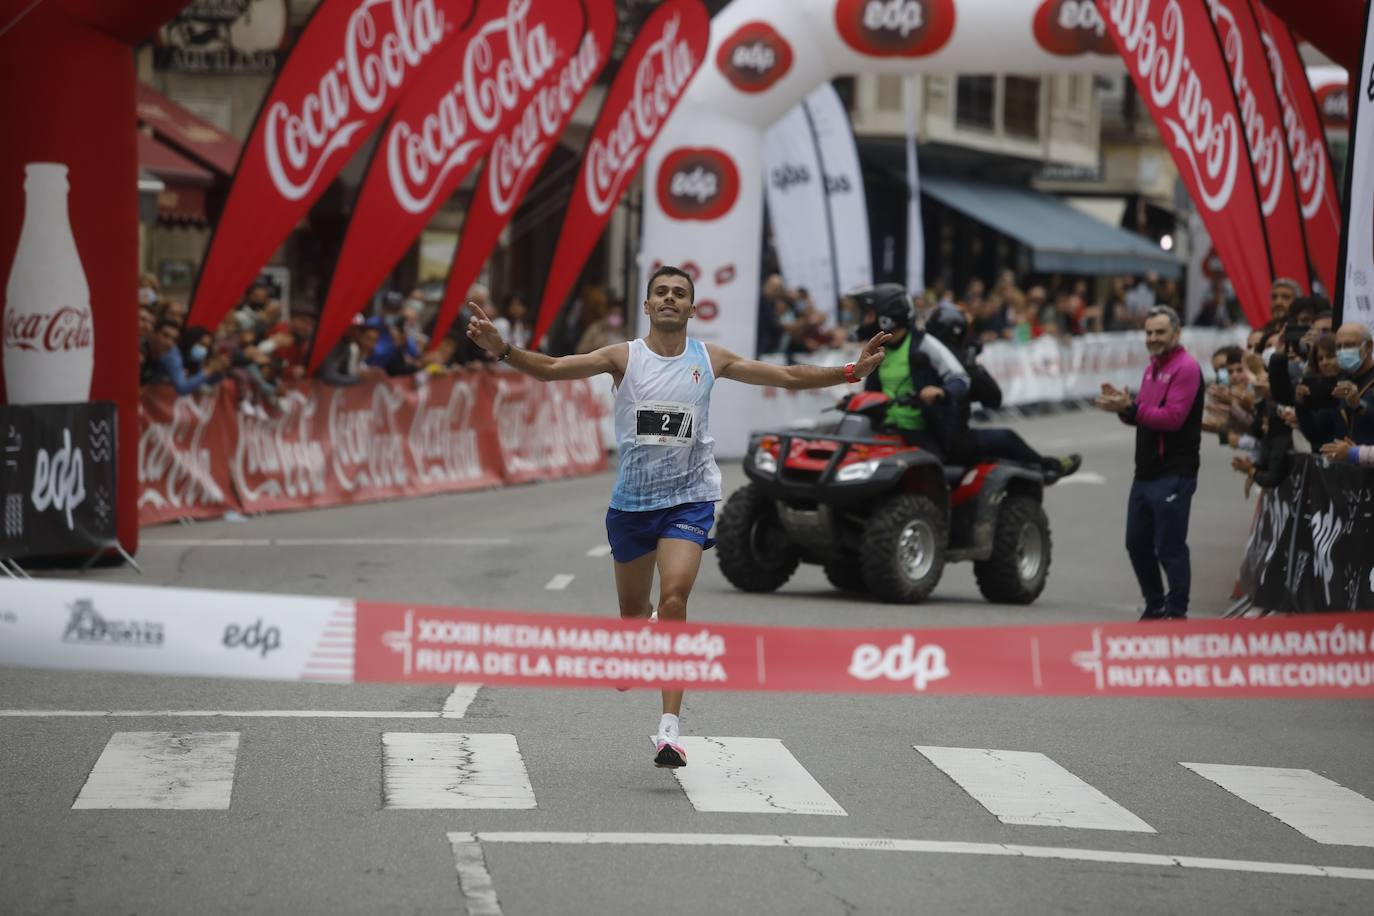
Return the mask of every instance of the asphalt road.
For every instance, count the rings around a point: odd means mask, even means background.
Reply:
[[[7,913],[688,913],[1367,912],[1374,873],[1373,782],[1374,708],[1369,703],[688,694],[683,732],[712,739],[678,776],[651,766],[648,738],[657,725],[657,694],[480,688],[474,695],[437,688],[252,683],[0,669],[0,911]],[[333,595],[597,615],[614,613],[613,590],[601,523],[612,477],[605,476],[448,497],[146,530],[138,559],[146,571],[97,570],[93,579],[247,591]],[[1013,424],[1042,449],[1085,453],[1083,474],[1046,492],[1055,554],[1047,591],[1032,608],[991,607],[979,597],[968,565],[951,567],[928,605],[895,608],[837,595],[817,568],[804,567],[777,595],[750,596],[732,590],[708,555],[689,612],[696,619],[795,626],[952,626],[1132,619],[1139,603],[1122,545],[1131,449],[1129,432],[1101,415],[1072,413]],[[534,808],[398,809],[383,741],[458,734],[511,736]],[[120,742],[237,742],[227,764],[232,794],[221,810],[87,809]],[[1193,511],[1194,617],[1218,616],[1226,606],[1251,512],[1224,453],[1208,449]],[[1311,771],[1354,794],[1323,801],[1324,788],[1278,817],[1182,763]],[[764,811],[724,798],[711,755],[739,754],[736,782]],[[1046,791],[1046,809],[1007,814],[1008,797],[1053,783],[1060,767],[1071,775]],[[1028,768],[987,790],[968,766],[1013,759]],[[983,749],[960,765],[940,756],[946,748]],[[1357,826],[1333,838],[1329,828],[1344,817]],[[788,779],[786,791],[770,794],[768,779]],[[1354,869],[1311,874],[1296,865]],[[743,478],[727,465],[727,493]],[[51,715],[56,710],[134,715]]]

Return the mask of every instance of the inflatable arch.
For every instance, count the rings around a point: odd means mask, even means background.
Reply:
[[[644,181],[641,287],[651,270],[661,263],[678,263],[694,275],[698,308],[692,334],[745,355],[754,353],[764,199],[763,154],[766,130],[825,80],[856,73],[1124,73],[1124,66],[1092,0],[736,0],[712,19],[708,56],[674,114],[648,153]],[[742,455],[751,419],[746,400],[731,387],[718,394],[713,430],[721,455]]]

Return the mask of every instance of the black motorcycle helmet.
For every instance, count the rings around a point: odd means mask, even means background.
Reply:
[[[965,314],[956,307],[949,305],[940,305],[927,317],[924,328],[925,332],[932,335],[947,347],[952,353],[962,353],[966,345],[969,329],[969,323]]]
[[[854,300],[858,307],[858,313],[863,316],[873,313],[875,320],[858,328],[859,339],[867,339],[879,332],[891,332],[902,329],[910,329],[912,325],[912,308],[909,296],[902,284],[886,283],[860,288],[849,293],[848,297]]]

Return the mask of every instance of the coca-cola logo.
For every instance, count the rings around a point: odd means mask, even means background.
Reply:
[[[477,428],[474,415],[478,399],[477,382],[450,379],[451,388],[446,399],[440,400],[440,381],[434,381],[419,390],[414,414],[408,434],[408,447],[418,483],[426,486],[438,484],[448,485],[480,481],[485,474],[480,454]]]
[[[600,121],[607,127],[603,135],[592,136],[587,148],[583,190],[592,213],[603,218],[619,198],[625,184],[638,167],[647,148],[680,98],[699,62],[689,37],[681,34],[681,16],[673,16],[665,21],[661,35],[645,48],[645,53],[636,66],[631,95],[617,116]]]
[[[1332,83],[1316,87],[1315,92],[1318,105],[1324,125],[1331,129],[1348,129],[1350,117],[1349,95],[1347,86],[1339,83]]]
[[[216,414],[217,397],[169,397],[172,414],[168,423],[153,421],[149,402],[145,400],[140,416],[149,419],[140,436],[138,454],[138,471],[140,488],[139,506],[150,505],[157,509],[223,505],[227,498],[212,468],[211,449],[202,443]]]
[[[491,412],[497,421],[498,440],[508,473],[515,475],[562,473],[599,464],[603,455],[599,429],[592,411],[585,409],[593,403],[589,387],[585,381],[551,385],[537,391],[528,380],[503,378],[498,381]]]
[[[790,71],[793,60],[793,52],[789,42],[769,24],[761,21],[754,21],[742,25],[721,44],[716,59],[717,66],[733,86],[741,92],[758,93],[767,90]]]
[[[5,317],[4,330],[4,348],[53,353],[92,348],[93,340],[90,308],[62,306],[50,311],[9,312]]]
[[[1077,56],[1090,53],[1115,56],[1117,51],[1094,0],[1043,0],[1033,19],[1033,33],[1040,46],[1050,53],[1059,56]]]
[[[1204,80],[1187,54],[1186,20],[1177,0],[1168,0],[1157,15],[1149,0],[1110,0],[1108,21],[1121,40],[1123,58],[1156,111],[1170,142],[1178,151],[1195,193],[1196,202],[1210,212],[1220,212],[1229,205],[1238,178],[1242,155],[1247,155],[1229,87],[1223,80]]]
[[[1286,183],[1288,165],[1285,153],[1286,143],[1280,123],[1266,123],[1258,92],[1270,83],[1270,72],[1262,59],[1246,59],[1247,33],[1243,32],[1227,0],[1208,0],[1208,6],[1220,38],[1224,56],[1230,70],[1249,150],[1260,192],[1261,209],[1266,218],[1273,216],[1277,209]]]
[[[657,196],[660,207],[671,219],[713,221],[729,212],[738,198],[740,179],[738,169],[731,158],[724,152],[713,148],[680,148],[666,156],[660,167],[657,184]]]
[[[312,192],[326,167],[339,154],[345,152],[371,116],[386,108],[408,77],[423,64],[442,40],[448,24],[447,16],[436,7],[436,0],[370,0],[357,4],[346,23],[340,55],[323,68],[318,79],[296,104],[280,98],[267,109],[263,134],[263,151],[269,176],[278,193],[290,201],[301,200]],[[475,0],[446,0],[444,5],[460,11],[459,19],[468,19]]]
[[[349,389],[336,389],[331,397],[327,421],[328,448],[331,468],[339,485],[346,494],[360,489],[402,488],[407,482],[410,473],[405,452],[405,438],[400,429],[400,413],[406,400],[403,392],[386,383],[378,383],[373,387],[371,403],[357,408],[350,407]]]
[[[308,395],[300,391],[290,391],[278,401],[278,415],[266,418],[239,417],[235,451],[230,468],[236,491],[246,507],[273,500],[298,500],[327,492],[325,447],[314,431],[319,393]]]
[[[851,48],[865,55],[880,57],[922,57],[936,52],[946,44],[953,32],[956,14],[954,0],[836,0],[835,19],[840,36]]]
[[[547,150],[563,130],[592,80],[604,64],[606,46],[590,30],[560,72],[540,86],[531,102],[507,134],[496,139],[489,156],[486,171],[489,198],[494,212],[501,217],[510,214],[535,170],[544,160]]]
[[[558,63],[561,53],[543,20],[530,24],[530,8],[537,0],[510,0],[505,15],[484,23],[466,44],[458,78],[416,124],[410,117],[397,117],[384,138],[388,182],[396,203],[410,214],[426,213],[446,187],[446,180],[453,171],[470,164],[506,116],[526,104],[536,88]],[[542,9],[550,9],[552,0],[545,0]]]
[[[1267,11],[1263,11],[1266,24],[1261,27],[1261,38],[1274,80],[1274,85],[1282,116],[1282,124],[1287,133],[1287,144],[1292,167],[1296,180],[1302,216],[1306,220],[1312,220],[1320,211],[1326,194],[1328,155],[1324,136],[1311,137],[1307,131],[1305,121],[1298,110],[1288,78],[1288,71],[1277,43],[1267,28]],[[1307,91],[1305,86],[1298,91]]]

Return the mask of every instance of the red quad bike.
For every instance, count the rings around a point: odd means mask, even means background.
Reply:
[[[933,454],[905,444],[900,436],[879,432],[889,398],[874,391],[848,395],[839,403],[840,419],[816,429],[754,433],[743,465],[750,482],[730,496],[717,523],[718,557],[723,574],[737,589],[767,593],[785,584],[801,562],[821,564],[830,582],[841,591],[865,591],[893,604],[925,601],[937,585],[947,561],[972,560],[979,589],[990,602],[1028,605],[1040,595],[1047,581],[1051,557],[1051,531],[1042,507],[1043,477],[1039,471],[1015,464],[983,463],[970,467],[946,467]]]

